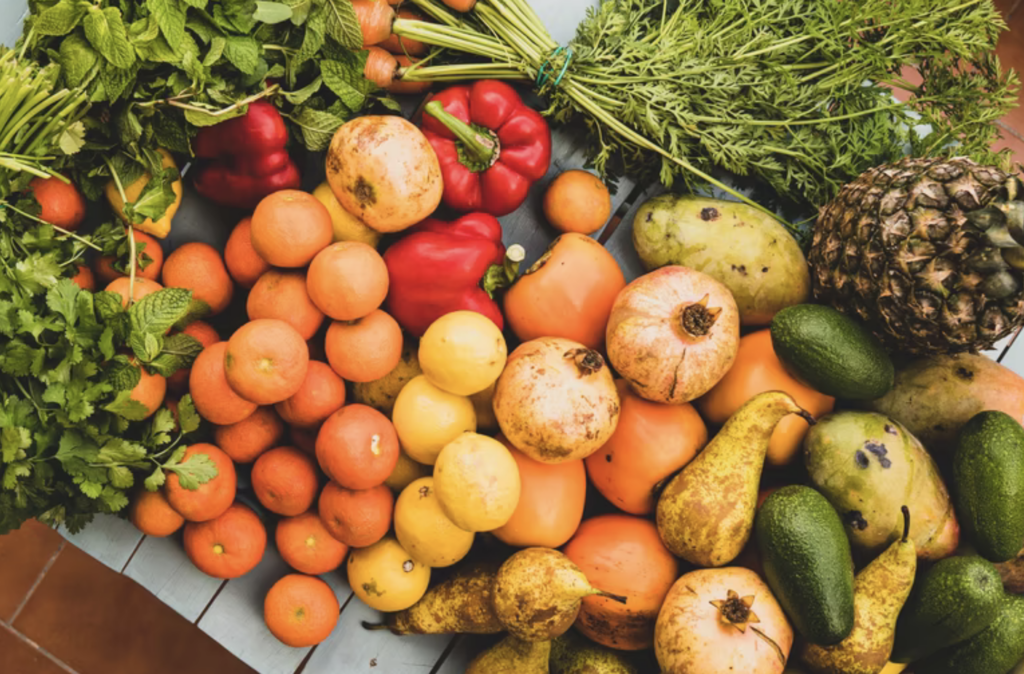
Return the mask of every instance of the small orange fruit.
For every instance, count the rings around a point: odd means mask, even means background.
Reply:
[[[208,244],[197,242],[189,242],[175,249],[167,258],[163,267],[162,278],[165,286],[189,289],[193,291],[193,299],[204,304],[204,314],[213,316],[223,312],[231,302],[234,286],[219,252]]]
[[[231,278],[243,288],[251,288],[258,278],[272,267],[254,249],[251,242],[251,218],[245,217],[237,224],[229,237],[224,249],[224,261]]]
[[[277,267],[295,268],[308,265],[315,255],[331,243],[333,236],[332,220],[327,208],[311,194],[296,190],[282,190],[266,196],[257,206],[251,220],[251,243],[255,251],[270,264]]]
[[[269,510],[280,515],[295,516],[308,510],[316,499],[319,486],[316,463],[311,457],[294,447],[282,446],[270,450],[262,454],[254,463],[251,474],[252,487],[261,504]]]
[[[182,330],[182,332],[191,336],[201,343],[204,349],[220,341],[220,337],[214,328],[210,324],[196,319]],[[176,391],[183,391],[187,388],[190,374],[191,368],[184,368],[176,372],[166,379],[169,388]]]
[[[348,550],[348,546],[334,538],[323,525],[317,512],[312,510],[296,516],[284,518],[278,523],[275,534],[276,547],[284,561],[296,570],[306,574],[317,575],[327,573],[336,569],[341,565]]]
[[[229,579],[239,577],[249,572],[259,564],[266,549],[267,537],[264,525],[251,509],[241,504],[233,504],[217,518],[203,522],[191,522],[186,524],[184,532],[184,547],[187,556],[199,570],[214,578]]]
[[[328,477],[349,489],[368,489],[382,484],[391,474],[397,464],[400,449],[397,435],[392,424],[383,414],[366,405],[354,404],[342,408],[330,416],[323,424],[317,437],[316,448],[317,460]]]
[[[166,395],[167,385],[166,378],[158,374],[149,374],[144,367],[140,367],[140,381],[132,390],[130,398],[142,404],[148,411],[144,418],[148,418],[153,415],[162,404]]]
[[[292,325],[305,340],[312,339],[325,317],[308,296],[306,282],[306,272],[299,270],[288,271],[272,269],[261,275],[250,292],[246,304],[247,313],[250,320],[265,318],[282,320]]]
[[[272,406],[263,406],[256,409],[253,413],[243,420],[233,424],[214,427],[213,433],[216,444],[236,462],[246,464],[255,461],[260,455],[274,447],[279,445],[285,430],[284,424]]]
[[[40,219],[69,231],[73,231],[77,229],[85,217],[86,204],[82,196],[74,185],[55,177],[36,177],[29,183],[28,188],[41,206]]]
[[[148,234],[131,228],[132,235],[136,242],[136,256],[141,257],[146,268],[142,268],[136,263],[136,276],[156,281],[160,276],[164,260],[164,253],[158,240]],[[111,256],[103,256],[96,259],[96,273],[103,280],[108,283],[113,280],[128,275],[114,268],[115,257]]]
[[[264,606],[264,618],[270,632],[285,645],[297,648],[313,646],[327,639],[337,624],[340,612],[340,605],[333,591],[328,584],[316,577],[299,574],[290,574],[277,581],[266,595]]]
[[[387,533],[391,525],[394,505],[394,495],[384,484],[365,490],[348,490],[333,482],[329,482],[324,488],[319,498],[318,509],[319,515],[324,525],[333,537],[351,547],[358,548],[370,546],[383,538]]]
[[[389,280],[387,269],[382,257],[373,247],[361,242],[345,241],[335,243],[321,250],[310,264],[307,276],[307,285],[310,298],[327,316],[340,321],[351,321],[365,316],[382,304],[388,292]]]
[[[257,408],[257,404],[244,399],[234,392],[228,383],[225,371],[225,356],[228,346],[228,342],[219,342],[204,349],[197,357],[192,366],[189,379],[189,389],[197,411],[205,419],[215,424],[222,425],[236,424],[253,414]]]
[[[544,215],[554,228],[563,233],[575,232],[587,235],[594,233],[603,227],[610,217],[612,204],[609,190],[598,177],[584,170],[573,169],[563,172],[553,180],[545,193],[543,204]]]
[[[154,491],[140,490],[133,498],[130,506],[129,513],[132,524],[145,535],[156,537],[165,537],[174,533],[183,526],[185,521],[183,517],[171,507],[162,491]]]
[[[291,440],[291,444],[299,449],[311,457],[316,458],[315,449],[316,439],[319,431],[319,427],[304,428],[293,426],[289,426],[289,436]]]
[[[132,301],[135,302],[150,294],[163,288],[163,286],[155,281],[143,278],[136,278],[134,284],[132,291]],[[104,291],[113,292],[121,296],[122,306],[127,307],[129,294],[130,278],[126,276],[118,278],[111,282],[106,287]]]
[[[329,327],[325,339],[325,349],[328,361],[332,369],[345,380],[360,383],[375,381],[387,375],[398,365],[402,358],[403,336],[399,325],[389,314],[377,309],[363,318],[352,321],[333,321]]]
[[[77,265],[75,274],[71,278],[79,287],[90,292],[94,292],[96,288],[95,276],[90,268],[85,265]]]
[[[327,364],[320,361],[310,360],[305,379],[297,392],[288,399],[276,404],[276,408],[282,419],[290,425],[308,428],[318,426],[332,414],[344,405],[346,395],[344,382]]]
[[[229,385],[243,398],[262,405],[268,405],[283,401],[296,393],[304,382],[309,360],[308,346],[299,333],[289,323],[274,319],[257,319],[242,326],[230,338],[225,356],[225,371]]]
[[[168,470],[164,487],[166,498],[171,507],[190,522],[199,522],[211,520],[223,514],[234,501],[237,483],[235,468],[230,458],[216,446],[206,443],[196,443],[187,448],[181,463],[185,463],[195,455],[205,455],[216,467],[217,475],[194,490],[184,488],[180,483],[177,474]]]

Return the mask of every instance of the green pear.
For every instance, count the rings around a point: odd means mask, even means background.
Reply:
[[[707,447],[668,484],[658,500],[656,515],[658,531],[670,551],[695,565],[703,567],[720,567],[735,559],[749,540],[753,526],[759,485],[769,442],[776,426],[787,415],[798,414],[813,424],[813,418],[785,393],[774,391],[757,395],[741,407],[727,422]]]
[[[489,649],[484,651],[471,661],[464,674],[549,674],[549,659],[551,647],[549,641],[527,642],[510,635]]]
[[[388,614],[384,625],[364,623],[366,629],[389,629],[396,635],[424,634],[496,634],[505,630],[494,610],[493,591],[498,565],[491,563],[480,563],[461,570],[445,581],[430,589],[418,602],[408,609]]]
[[[551,651],[550,664],[551,674],[638,674],[637,668],[623,657],[622,653],[597,644],[577,634],[572,630],[551,641]]]
[[[580,610],[582,599],[588,596],[600,595],[625,603],[626,598],[609,594],[591,586],[584,573],[567,557],[559,551],[547,548],[526,548],[512,555],[500,567],[495,581],[494,602],[496,614],[509,633],[525,641],[547,641],[565,633],[574,622]]]
[[[844,640],[832,646],[805,645],[801,653],[801,660],[813,674],[879,674],[887,665],[894,643],[896,622],[913,586],[917,564],[916,543],[909,537],[910,525],[909,509],[903,505],[904,527],[903,536],[862,570],[855,578],[854,591],[854,628]]]

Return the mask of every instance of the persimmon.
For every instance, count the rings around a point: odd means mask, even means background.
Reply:
[[[319,479],[315,461],[302,451],[290,446],[281,446],[267,451],[258,457],[252,467],[251,480],[253,490],[261,504],[270,511],[280,515],[293,516],[306,512],[316,500],[319,489]]]
[[[383,484],[366,490],[348,490],[333,482],[328,482],[321,493],[318,504],[318,513],[324,525],[333,537],[353,548],[361,548],[369,546],[381,540],[387,533],[391,525],[395,498],[391,491]]]
[[[241,220],[232,231],[224,247],[224,261],[229,274],[234,281],[243,288],[252,288],[259,277],[271,268],[270,264],[265,261],[255,250],[251,241],[251,217],[246,217]]]
[[[144,418],[148,418],[153,415],[162,404],[166,395],[167,385],[166,378],[158,374],[149,374],[144,367],[140,367],[140,380],[132,390],[130,398],[144,406],[148,412]]]
[[[70,279],[82,289],[94,292],[96,288],[96,280],[93,272],[87,265],[77,265],[75,273]]]
[[[181,332],[191,336],[201,343],[204,349],[220,341],[219,334],[210,324],[200,320],[196,320],[187,325]],[[175,391],[183,391],[187,388],[190,374],[191,368],[184,368],[177,371],[169,377],[167,379],[168,388]]]
[[[707,427],[691,404],[670,405],[650,402],[631,391],[626,380],[616,380],[621,408],[618,425],[608,442],[584,460],[590,480],[602,495],[623,511],[636,515],[648,515],[654,512],[657,498],[656,487],[692,460],[708,441]]]
[[[722,379],[709,391],[694,402],[708,424],[722,425],[746,402],[760,393],[776,390],[789,394],[799,405],[817,419],[833,410],[835,400],[801,383],[789,374],[775,354],[771,340],[770,331],[766,329],[742,337],[734,364]],[[788,464],[795,458],[810,427],[804,419],[796,415],[789,415],[779,422],[771,437],[767,458],[768,463],[776,466]]]
[[[84,220],[86,209],[86,203],[80,192],[74,185],[54,176],[49,177],[36,177],[30,181],[28,188],[41,208],[39,219],[69,231],[75,231]]]
[[[137,529],[147,536],[160,537],[166,537],[178,531],[184,524],[185,520],[180,514],[171,507],[162,491],[153,491],[141,490],[132,499],[129,509],[129,516],[132,523]]]
[[[304,383],[309,361],[309,351],[305,340],[288,322],[274,319],[257,319],[247,323],[237,330],[227,342],[224,365],[227,380],[232,389],[243,398],[262,405],[268,405],[283,401],[295,394]]]
[[[383,484],[396,467],[400,451],[398,437],[393,425],[382,413],[366,405],[352,404],[334,412],[321,426],[316,443],[316,455],[321,468],[332,480],[349,489],[368,489]]]
[[[403,336],[399,324],[386,312],[376,309],[365,317],[351,321],[334,321],[328,328],[324,343],[327,358],[332,369],[346,381],[365,383],[377,380],[387,375],[398,365],[402,358]]]
[[[246,418],[234,424],[215,426],[213,430],[215,443],[237,463],[252,463],[263,453],[279,445],[285,431],[285,425],[272,406],[261,406]]]
[[[263,319],[275,319],[282,320],[292,325],[306,341],[311,339],[316,333],[324,319],[324,315],[311,300],[307,292],[306,273],[300,270],[283,270],[271,269],[263,274],[257,279],[248,296],[246,304],[247,314],[250,320]]]
[[[155,281],[143,278],[136,278],[131,293],[132,301],[136,302],[148,295],[162,289],[164,287]],[[128,307],[128,302],[130,282],[130,278],[126,276],[116,279],[108,284],[104,290],[118,294],[121,298],[122,306]]]
[[[562,233],[575,232],[588,236],[601,229],[610,218],[612,206],[610,192],[600,178],[587,171],[575,169],[563,172],[552,181],[544,194],[543,209],[546,218],[553,227]]]
[[[249,572],[259,564],[266,549],[267,537],[264,525],[251,509],[241,504],[233,504],[217,518],[203,522],[191,522],[186,524],[184,534],[184,547],[187,556],[200,571],[215,578],[227,579],[239,577]]]
[[[296,516],[283,518],[278,523],[275,533],[275,542],[282,559],[293,568],[300,572],[313,575],[323,574],[335,570],[341,565],[348,550],[348,546],[331,536],[314,509]]]
[[[298,391],[287,399],[276,404],[276,410],[284,421],[290,425],[307,428],[319,426],[326,419],[344,405],[346,396],[345,383],[328,364],[310,359],[304,381]]]
[[[150,235],[133,228],[128,228],[136,242],[136,255],[142,259],[145,268],[136,263],[136,277],[146,278],[153,281],[159,280],[164,261],[164,254],[159,241]],[[128,276],[129,275],[113,267],[115,260],[114,256],[102,256],[95,259],[96,275],[107,284],[117,278]]]
[[[210,245],[199,242],[190,242],[180,246],[169,255],[164,263],[162,271],[162,279],[165,286],[189,289],[193,294],[193,301],[199,304],[201,314],[214,316],[224,311],[230,303],[233,296],[234,286],[220,253]]]
[[[189,378],[189,390],[198,414],[215,425],[232,425],[244,420],[255,412],[258,405],[239,396],[228,383],[225,370],[225,356],[228,346],[228,342],[219,342],[204,349],[197,357],[192,366]]]
[[[194,456],[205,455],[215,466],[217,474],[208,481],[199,485],[197,489],[187,489],[180,484],[177,472],[167,471],[164,493],[169,504],[188,521],[193,522],[207,521],[218,517],[226,511],[234,501],[237,483],[237,478],[233,462],[224,452],[214,445],[206,443],[199,443],[188,446],[180,463],[185,463]]]
[[[585,597],[575,624],[576,628],[592,640],[609,647],[622,650],[639,650],[650,648],[654,642],[655,625],[662,603],[680,573],[680,563],[663,544],[655,524],[649,520],[629,515],[607,514],[585,520],[564,550],[565,555],[582,570],[590,584],[610,593],[626,597],[624,604],[604,597]]]
[[[546,337],[561,337],[579,342],[591,349],[599,349],[604,342],[606,325],[615,299],[626,283],[619,265],[606,249],[590,237],[576,233],[567,233],[558,237],[539,260],[526,271],[507,291],[504,301],[505,316],[514,333],[523,341]]]
[[[341,608],[337,598],[329,585],[318,578],[300,574],[289,574],[276,582],[267,593],[264,603],[264,618],[269,631],[285,645],[296,648],[314,646],[327,639],[337,624]]]
[[[586,491],[586,474],[582,459],[555,464],[541,463],[516,450],[504,436],[498,434],[497,439],[508,447],[518,467],[521,485],[519,501],[511,518],[506,524],[492,532],[499,540],[509,545],[520,547],[559,547],[567,542],[579,527],[584,511]]]
[[[297,190],[281,190],[268,195],[257,206],[251,218],[250,233],[252,246],[258,255],[271,265],[278,267],[294,268],[306,266],[325,247],[330,244],[333,238],[332,220],[327,208],[311,194]]]
[[[319,252],[310,264],[307,276],[307,288],[311,299],[323,313],[338,321],[350,321],[364,317],[382,304],[388,292],[389,280],[387,268],[380,254],[372,247],[364,243],[353,241],[342,241],[331,244]]]

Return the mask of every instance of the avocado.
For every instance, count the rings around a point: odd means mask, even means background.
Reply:
[[[892,361],[877,338],[853,319],[829,307],[809,304],[801,304],[782,309],[774,317],[771,324],[772,343],[776,355],[790,372],[824,394],[850,400],[873,400],[883,396],[894,387],[895,369]]]
[[[819,645],[830,645],[842,641],[853,630],[854,618],[853,594],[854,576],[850,545],[838,514],[824,497],[812,488],[799,485],[790,485],[773,492],[765,501],[757,513],[755,522],[756,540],[761,553],[765,576],[774,594],[800,633],[810,642]]]
[[[1004,595],[991,623],[974,637],[943,649],[912,665],[914,674],[1007,674],[1024,656],[1024,597],[1013,595]]]
[[[923,658],[941,649],[971,638],[987,627],[995,617],[1004,596],[1003,587],[999,573],[992,563],[976,555],[944,558],[927,570],[919,572],[912,591],[898,619],[894,646],[890,660],[905,663]]]
[[[1024,428],[1007,414],[997,411],[984,411],[971,418],[961,430],[953,460],[952,476],[955,506],[963,527],[972,540],[978,553],[993,562],[1004,562],[1014,558],[1024,545]]]

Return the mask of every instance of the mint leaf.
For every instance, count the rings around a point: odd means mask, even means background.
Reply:
[[[314,109],[304,106],[293,120],[299,125],[304,143],[309,150],[316,151],[323,150],[328,147],[335,132],[346,120],[331,113]]]
[[[188,434],[194,432],[199,428],[201,420],[196,410],[190,394],[186,394],[179,400],[178,407],[178,416],[179,428],[183,434]]]
[[[127,37],[120,10],[114,6],[101,10],[95,7],[89,7],[89,11],[83,22],[86,36],[92,46],[110,62],[115,67],[125,69],[129,68],[135,63],[135,55]]]
[[[216,116],[191,109],[185,111],[185,119],[194,126],[201,127],[213,126],[219,123],[245,114],[247,110],[247,106],[243,106],[228,113],[217,115]]]
[[[180,486],[189,490],[197,490],[199,486],[208,482],[217,476],[218,472],[216,466],[207,454],[201,453],[192,454],[179,464],[180,456],[185,453],[176,451],[164,466],[164,470],[169,470],[177,475]],[[185,449],[179,447],[179,451]]]
[[[283,0],[291,8],[291,20],[294,25],[299,26],[305,23],[313,7],[313,0]]]
[[[392,112],[401,113],[402,109],[400,103],[394,99],[388,96],[384,96],[377,99],[379,103]]]
[[[321,76],[319,76],[307,85],[298,90],[290,92],[281,92],[289,103],[296,105],[300,105],[306,101],[320,90],[323,81]]]
[[[166,477],[161,467],[157,467],[152,474],[145,479],[144,486],[147,491],[154,492],[164,485],[166,481]]]
[[[132,363],[127,356],[119,355],[111,358],[106,368],[106,378],[108,383],[112,386],[114,391],[130,391],[138,385],[141,379],[141,372],[140,368]]]
[[[67,86],[73,88],[82,84],[98,60],[99,56],[84,37],[77,33],[68,36],[61,41],[59,53],[59,61],[63,77]]]
[[[121,68],[108,64],[100,70],[99,78],[102,85],[103,98],[97,99],[113,102],[123,97],[129,91],[129,87],[134,84],[136,72],[135,68]],[[129,181],[124,184],[130,184]]]
[[[168,63],[178,63],[181,59],[181,55],[174,50],[163,36],[157,35],[154,39],[144,42],[136,42],[135,49],[140,58],[149,61]]]
[[[72,32],[86,15],[86,7],[76,0],[62,0],[55,5],[41,12],[32,24],[34,31],[40,35],[49,36],[62,36]]]
[[[169,45],[179,45],[184,41],[186,18],[185,9],[180,5],[178,0],[146,0],[146,5],[159,26]]]
[[[318,6],[313,9],[308,18],[302,44],[289,64],[289,68],[297,68],[307,61],[315,57],[323,46],[325,41],[326,23],[326,11],[322,6]]]
[[[192,291],[181,288],[164,288],[142,298],[130,307],[129,314],[133,333],[147,333],[162,336],[179,320],[187,313],[192,299]]]
[[[324,0],[326,19],[326,34],[332,38],[346,49],[355,50],[362,48],[363,38],[359,21],[352,4],[351,0]]]
[[[258,66],[260,51],[259,45],[253,38],[246,36],[229,36],[224,51],[226,58],[240,71],[245,74],[253,74]]]
[[[129,339],[129,343],[136,357],[142,362],[147,364],[157,356],[162,348],[163,344],[163,338],[154,334],[146,332],[133,331]]]
[[[248,35],[255,26],[256,22],[254,16],[256,9],[256,0],[222,0],[213,6],[214,21],[227,30]]]
[[[356,55],[348,62],[333,60],[325,60],[320,63],[321,71],[324,82],[338,97],[344,106],[353,112],[357,112],[365,106],[369,94],[375,86],[363,76],[363,69],[368,51],[363,51]]]
[[[181,177],[174,167],[168,167],[155,176],[145,185],[137,201],[125,205],[125,213],[130,216],[135,224],[140,224],[148,218],[157,221],[163,217],[167,209],[178,199],[173,189],[173,184]]]
[[[199,9],[205,9],[207,5],[208,0],[182,0],[187,5]]]
[[[203,65],[207,67],[211,67],[219,61],[223,55],[226,45],[226,39],[220,35],[212,38],[209,49],[204,57],[202,61]]]
[[[189,367],[203,348],[202,344],[191,336],[184,333],[177,333],[166,338],[162,349],[158,355],[147,364],[149,370],[166,377],[181,369]]]
[[[269,24],[274,24],[283,22],[292,18],[292,8],[286,4],[279,2],[270,2],[263,0],[257,0],[254,18],[258,21]]]
[[[138,401],[131,399],[131,390],[122,390],[116,395],[115,399],[103,407],[104,410],[111,412],[131,421],[140,421],[144,419],[149,415],[149,411],[147,407]]]

